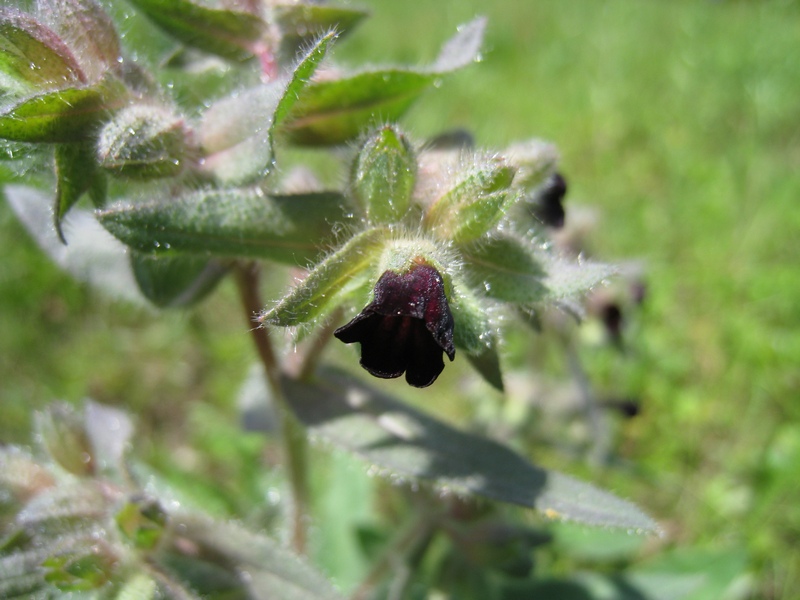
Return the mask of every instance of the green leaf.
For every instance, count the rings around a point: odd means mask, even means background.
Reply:
[[[89,81],[99,81],[107,71],[119,68],[121,56],[120,44],[113,21],[101,5],[93,0],[37,0],[37,10],[49,25],[65,42],[80,59],[82,67],[86,71]]]
[[[467,173],[463,178],[433,204],[425,217],[426,226],[443,238],[459,243],[466,243],[481,237],[498,223],[518,197],[517,192],[511,189],[516,170],[502,161],[493,160]]]
[[[396,127],[387,125],[369,135],[362,145],[353,164],[351,175],[351,188],[355,197],[364,208],[371,222],[389,224],[401,219],[408,210],[416,179],[417,162],[412,147],[404,135]]]
[[[483,28],[474,22],[470,24],[445,45],[439,58],[430,68],[406,68],[398,67],[369,70],[335,79],[328,79],[312,82],[302,94],[284,128],[289,140],[295,144],[315,146],[340,144],[352,139],[368,127],[391,121],[396,121],[419,96],[445,73],[461,67],[475,59],[482,40]]]
[[[368,12],[347,7],[306,3],[295,3],[291,4],[278,4],[273,7],[273,16],[281,32],[281,46],[280,55],[292,57],[301,49],[308,46],[316,37],[327,32],[335,30],[339,38],[347,34],[366,16]]]
[[[42,89],[86,82],[86,77],[71,51],[54,32],[29,15],[9,8],[0,8],[0,89],[12,85],[21,85],[22,90],[32,87]]]
[[[334,600],[340,598],[330,582],[300,558],[279,546],[267,537],[255,534],[232,523],[215,522],[192,515],[174,515],[174,527],[186,538],[198,546],[200,551],[196,554],[219,558],[223,565],[235,565],[235,573],[242,583],[247,598],[255,600]]]
[[[203,166],[221,181],[231,184],[244,184],[266,176],[273,164],[273,143],[274,131],[285,119],[303,89],[321,62],[335,36],[330,32],[322,37],[303,55],[289,75],[274,82],[237,93],[216,103],[204,113],[200,131],[200,141],[205,157]]]
[[[618,266],[586,260],[568,258],[551,253],[542,252],[537,256],[546,274],[544,282],[547,291],[544,300],[549,301],[557,301],[571,299],[579,296],[602,284],[612,276],[619,274],[620,270]]]
[[[535,255],[533,249],[527,246],[522,240],[506,235],[497,235],[470,245],[463,249],[463,255],[467,263],[465,270],[475,287],[483,289],[488,297],[504,301],[518,303],[534,303],[540,301],[548,292],[544,284],[545,272]]]
[[[278,326],[292,326],[309,321],[322,314],[329,305],[352,279],[369,268],[378,258],[386,240],[387,230],[379,227],[362,232],[351,239],[343,246],[318,265],[277,305],[260,316],[259,321]]]
[[[151,105],[135,104],[121,110],[104,125],[97,142],[97,158],[103,168],[119,176],[141,179],[148,179],[178,175],[183,169],[189,157],[188,132],[184,120],[166,109]]]
[[[46,598],[43,588],[48,587],[42,576],[41,564],[48,554],[43,548],[34,550],[20,551],[0,557],[0,597],[6,599],[21,598]]]
[[[74,475],[81,476],[91,475],[95,469],[93,450],[89,437],[85,429],[83,417],[68,405],[60,404],[51,407],[46,411],[36,414],[36,434],[45,450],[53,462]]]
[[[158,592],[157,583],[146,573],[140,572],[134,574],[126,581],[121,585],[119,590],[114,597],[114,600],[154,600],[162,597]]]
[[[270,196],[257,189],[231,189],[194,192],[179,198],[141,204],[119,204],[99,212],[97,216],[102,225],[125,244],[144,252],[161,252],[176,251],[221,256],[264,258],[296,266],[306,265],[321,254],[330,238],[332,225],[344,223],[350,219],[344,198],[336,192],[323,192],[300,195]]]
[[[109,112],[120,107],[126,93],[122,84],[113,80],[106,80],[90,87],[70,88],[48,92],[22,100],[0,112],[0,138],[26,142],[69,142],[82,141],[91,136],[96,127]]]
[[[155,305],[162,308],[188,306],[201,300],[212,291],[227,272],[226,268],[217,261],[195,256],[160,256],[133,251],[130,256],[132,272],[143,295]]]
[[[336,371],[325,369],[316,382],[304,383],[287,379],[283,384],[288,403],[296,416],[309,430],[310,434],[355,454],[394,478],[431,481],[437,488],[453,493],[475,495],[499,501],[537,509],[550,518],[568,519],[589,524],[628,528],[643,532],[658,532],[657,524],[633,504],[571,477],[535,466],[510,449],[494,441],[457,430]]]
[[[102,205],[105,199],[106,185],[105,179],[97,170],[97,163],[93,144],[89,141],[56,145],[55,158],[57,182],[55,204],[53,212],[56,231],[60,239],[66,244],[66,240],[61,225],[64,217],[70,209],[87,191],[91,194],[96,205]]]
[[[311,83],[298,101],[284,128],[288,138],[292,143],[311,146],[340,144],[352,139],[369,126],[399,119],[406,110],[435,79],[435,75],[396,68],[365,72],[341,79],[315,81]]]
[[[167,2],[160,0],[131,0],[131,2],[166,32],[185,44],[230,60],[240,61],[252,58],[255,52],[254,45],[263,36],[267,25],[256,15],[248,12],[210,8],[198,2],[187,0],[171,0]]]

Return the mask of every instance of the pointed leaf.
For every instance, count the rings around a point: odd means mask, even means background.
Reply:
[[[90,81],[96,81],[102,78],[104,73],[119,66],[121,57],[120,44],[113,21],[101,6],[93,0],[36,0],[37,10],[54,31],[59,35],[81,60],[82,65],[88,76]]]
[[[53,212],[56,230],[61,240],[66,243],[61,224],[64,217],[72,206],[88,191],[92,194],[96,204],[103,204],[106,188],[104,177],[97,171],[97,165],[94,146],[90,141],[56,145],[55,153],[56,173],[57,180],[55,204]]]
[[[397,120],[425,89],[433,83],[435,75],[396,68],[365,72],[341,79],[315,81],[309,84],[284,128],[290,141],[299,145],[333,145],[343,143],[355,137],[366,128],[384,122]]]
[[[425,217],[426,226],[443,238],[459,243],[469,242],[479,238],[497,224],[517,198],[517,194],[511,187],[515,174],[515,169],[501,161],[491,161],[470,171],[451,189],[439,198],[431,207]]]
[[[539,259],[546,274],[544,282],[547,291],[544,300],[556,301],[574,298],[584,294],[620,272],[619,266],[579,259],[575,260],[552,254],[540,253]]]
[[[539,301],[548,293],[544,283],[545,271],[535,256],[533,249],[528,247],[522,240],[509,236],[495,236],[464,248],[463,253],[467,263],[466,270],[474,286],[482,288],[489,297],[504,301],[518,303],[534,303]]]
[[[201,300],[212,291],[227,272],[226,268],[217,261],[195,256],[159,256],[132,251],[131,256],[131,267],[142,294],[155,305],[162,308],[188,306]]]
[[[124,87],[118,82],[107,80],[94,86],[77,88],[70,88],[49,92],[20,101],[0,112],[0,138],[26,142],[71,142],[84,140],[92,134],[95,128],[110,111],[120,107],[125,94]]]
[[[284,389],[292,411],[314,436],[352,452],[395,478],[421,479],[430,481],[439,488],[453,493],[476,495],[543,511],[549,517],[573,520],[589,524],[629,528],[645,532],[658,532],[658,525],[633,504],[571,477],[535,466],[510,449],[489,439],[457,430],[338,372],[326,369],[317,381],[308,384],[286,379]]]
[[[43,588],[48,587],[42,576],[41,565],[47,554],[43,548],[34,550],[19,551],[0,557],[0,598],[9,599],[41,598],[54,597],[51,595],[45,595]]]
[[[90,440],[84,427],[83,417],[68,405],[59,404],[51,407],[46,411],[36,414],[36,434],[45,450],[53,462],[57,464],[68,472],[78,476],[87,476],[93,474],[95,467],[93,453]]]
[[[416,179],[417,162],[415,154],[408,140],[396,127],[387,125],[369,135],[358,152],[351,171],[351,188],[355,197],[364,208],[371,222],[390,224],[402,218],[408,210]]]
[[[370,264],[378,259],[386,239],[387,230],[380,228],[365,231],[355,236],[342,247],[314,268],[305,279],[298,284],[278,305],[259,316],[259,322],[280,326],[292,326],[309,321],[320,315],[352,278],[369,268]]]
[[[559,161],[558,151],[552,143],[537,139],[533,139],[514,144],[505,149],[502,154],[507,158],[508,162],[516,168],[517,172],[514,182],[514,186],[529,191],[534,189],[543,183],[555,171]]]
[[[273,7],[273,15],[281,32],[281,55],[293,57],[301,48],[307,47],[317,36],[334,29],[340,37],[348,33],[367,16],[367,12],[353,8],[320,4],[304,3],[295,3],[291,4],[278,4]]]
[[[467,26],[449,42],[445,46],[439,59],[430,68],[385,68],[366,71],[335,79],[328,79],[312,82],[303,93],[285,126],[285,131],[290,141],[300,145],[331,145],[340,144],[352,139],[366,128],[390,121],[396,121],[419,96],[443,74],[463,66],[475,59],[481,42],[483,30],[482,20],[478,19]]]
[[[503,392],[504,386],[499,356],[496,341],[493,337],[491,341],[480,353],[467,353],[466,356],[472,366],[483,378],[488,383],[498,391]]]
[[[174,515],[173,526],[201,549],[197,554],[222,557],[222,564],[235,565],[235,573],[244,585],[246,597],[258,600],[334,600],[340,597],[331,584],[318,572],[297,556],[282,548],[265,536],[256,534],[232,523],[221,523],[190,515]]]
[[[42,89],[86,82],[86,78],[71,51],[54,32],[29,15],[9,8],[0,8],[0,89],[13,82],[22,84],[23,88],[32,87]]]
[[[204,151],[204,168],[211,172],[221,181],[234,184],[244,184],[264,177],[273,165],[273,137],[275,129],[286,117],[300,93],[324,57],[334,36],[331,32],[319,39],[300,59],[291,74],[274,82],[249,89],[219,101],[204,114],[200,131],[201,145]]]
[[[462,68],[479,59],[487,22],[487,17],[478,17],[472,21],[458,27],[458,33],[449,40],[443,47],[431,70],[438,73],[444,73]]]
[[[254,45],[263,36],[267,26],[259,17],[252,13],[232,10],[210,8],[198,2],[187,0],[171,0],[167,2],[160,0],[130,0],[133,4],[143,12],[155,23],[179,41],[207,52],[215,54],[227,59],[239,61],[251,58],[254,54]]]
[[[265,258],[292,265],[304,265],[321,254],[330,238],[332,225],[345,222],[350,218],[344,199],[335,192],[322,192],[303,195],[269,196],[257,189],[230,189],[194,192],[180,198],[143,204],[119,204],[98,213],[98,219],[114,236],[133,248],[146,252],[178,251],[208,255]]]
[[[136,104],[123,109],[104,125],[97,142],[97,159],[102,167],[116,175],[139,179],[149,179],[179,175],[189,158],[188,130],[183,119],[162,107],[152,105]]]

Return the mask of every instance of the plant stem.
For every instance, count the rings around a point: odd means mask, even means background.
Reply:
[[[438,522],[438,515],[433,515],[422,507],[414,514],[409,524],[399,532],[397,536],[390,542],[365,579],[352,595],[350,600],[366,600],[379,582],[391,571],[395,571],[398,575],[395,587],[405,587],[408,582],[409,569],[415,566],[421,559],[436,531]]]
[[[307,545],[307,525],[310,501],[308,478],[308,457],[307,440],[301,425],[297,422],[288,405],[281,386],[282,372],[267,329],[259,327],[252,327],[254,317],[263,307],[259,290],[259,266],[253,263],[236,263],[236,277],[243,309],[250,325],[250,333],[263,366],[271,395],[280,415],[284,452],[285,467],[287,471],[293,498],[293,506],[291,539],[292,547],[299,553],[305,553]]]

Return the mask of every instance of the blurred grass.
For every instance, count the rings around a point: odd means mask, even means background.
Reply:
[[[632,2],[625,0],[449,1],[430,6],[372,0],[373,17],[338,48],[335,57],[343,63],[428,62],[457,25],[480,13],[489,15],[488,45],[482,62],[447,79],[414,108],[405,124],[420,139],[456,125],[473,130],[480,145],[501,147],[514,140],[540,136],[558,144],[570,185],[569,204],[590,204],[600,209],[601,223],[590,239],[596,255],[610,259],[642,258],[646,263],[649,293],[641,325],[643,338],[622,363],[599,353],[585,357],[597,387],[640,397],[644,412],[620,432],[621,453],[637,467],[635,474],[609,475],[605,484],[637,501],[665,524],[669,543],[722,550],[746,548],[761,598],[789,598],[800,585],[800,180],[799,3],[783,1],[719,2],[704,1]],[[3,203],[0,207],[0,406],[0,442],[24,442],[31,411],[57,397],[75,401],[86,395],[133,409],[159,445],[183,440],[193,405],[203,402],[233,416],[235,394],[252,357],[231,283],[194,312],[157,315],[104,301],[58,272],[36,249]]]

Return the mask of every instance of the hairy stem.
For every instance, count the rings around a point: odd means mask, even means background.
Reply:
[[[289,478],[293,499],[292,531],[291,536],[292,546],[298,553],[305,553],[307,545],[307,527],[310,499],[308,480],[308,458],[307,440],[301,425],[297,422],[286,401],[281,384],[281,367],[278,361],[267,329],[253,326],[253,319],[263,307],[259,290],[260,267],[253,263],[239,263],[236,267],[236,277],[243,309],[250,325],[250,333],[265,371],[265,374],[272,398],[279,412],[284,449],[285,466]]]

